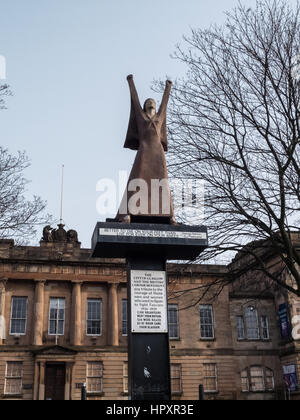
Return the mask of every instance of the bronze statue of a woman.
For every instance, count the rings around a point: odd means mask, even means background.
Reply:
[[[170,93],[172,82],[167,79],[165,89],[161,103],[158,112],[156,112],[156,104],[154,100],[150,98],[145,101],[142,109],[134,83],[132,74],[127,77],[129,85],[131,97],[131,109],[128,129],[124,147],[138,151],[129,178],[126,191],[123,197],[116,220],[130,222],[131,216],[151,216],[151,221],[153,217],[168,218],[170,223],[175,223],[173,207],[168,179],[168,175],[165,154],[167,150],[166,117],[167,105]]]

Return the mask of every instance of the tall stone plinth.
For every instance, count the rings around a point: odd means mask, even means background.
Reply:
[[[129,395],[132,400],[171,400],[169,343],[168,334],[167,285],[167,273],[166,266],[167,260],[189,260],[197,257],[207,246],[207,227],[144,223],[132,223],[128,224],[108,222],[104,223],[99,222],[96,226],[92,241],[92,257],[109,258],[125,258],[127,262],[128,325],[128,369]]]

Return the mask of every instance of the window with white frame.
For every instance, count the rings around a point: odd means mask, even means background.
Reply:
[[[237,336],[238,340],[244,340],[245,338],[245,331],[244,320],[243,316],[237,316]]]
[[[218,392],[218,386],[217,369],[217,365],[213,363],[207,363],[203,365],[204,369],[204,392],[208,393],[213,392]]]
[[[182,374],[181,365],[179,364],[171,364],[170,368],[171,372],[171,389],[173,394],[180,393],[182,392]]]
[[[103,363],[101,362],[88,362],[87,365],[87,392],[90,393],[98,393],[102,392],[103,388]]]
[[[6,366],[5,385],[5,389],[4,393],[7,395],[18,395],[22,393],[22,386],[23,368],[23,364],[24,363],[20,362],[10,361],[12,362],[7,362]]]
[[[128,393],[128,362],[124,362],[123,365],[123,393]]]
[[[127,301],[128,300],[124,299],[122,301],[122,334],[123,336],[127,336],[128,332],[127,312]]]
[[[201,339],[214,339],[214,322],[213,309],[212,305],[200,305],[200,335]]]
[[[87,302],[87,335],[90,336],[100,336],[102,333],[102,303],[101,299],[88,299]]]
[[[50,298],[49,324],[49,335],[64,335],[65,312],[65,298]]]
[[[169,304],[168,307],[168,320],[169,334],[169,338],[171,339],[175,339],[179,338],[179,324],[178,309],[178,305],[176,304]]]
[[[249,392],[250,389],[249,382],[248,370],[246,369],[241,372],[241,384],[242,392]]]
[[[26,334],[27,312],[27,297],[12,297],[11,315],[10,326],[10,334],[13,335],[24,335]]]
[[[263,340],[268,340],[269,338],[269,328],[268,317],[264,315],[262,316],[261,317],[261,336]]]
[[[265,390],[268,391],[274,391],[275,387],[274,374],[272,370],[268,368],[265,368]]]
[[[251,306],[245,309],[245,317],[241,315],[236,317],[237,323],[237,336],[238,340],[243,340],[247,338],[249,340],[269,340],[270,336],[269,331],[269,324],[268,317],[265,315],[260,316],[260,326],[259,323],[259,319],[257,310]]]
[[[254,307],[250,306],[246,308],[245,313],[245,319],[247,332],[247,336],[248,340],[258,340],[260,339],[259,328],[258,316],[257,311]]]
[[[256,392],[263,391],[265,390],[264,377],[263,367],[259,366],[255,366],[250,368],[250,385],[252,392]]]
[[[267,391],[271,392],[275,390],[274,374],[272,370],[268,368],[261,366],[253,366],[246,369],[241,372],[241,382],[242,392],[262,392]]]

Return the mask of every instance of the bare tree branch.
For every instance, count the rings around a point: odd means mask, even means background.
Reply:
[[[299,242],[300,178],[300,108],[300,6],[293,9],[284,0],[257,0],[255,8],[247,8],[240,4],[232,12],[228,13],[226,23],[220,27],[215,26],[206,30],[193,29],[189,37],[184,37],[184,45],[177,47],[173,57],[187,65],[186,77],[175,81],[171,99],[168,126],[170,143],[169,170],[176,177],[205,180],[205,223],[209,228],[210,247],[200,256],[202,262],[239,252],[254,270],[262,272],[277,287],[284,287],[300,297],[300,246]],[[225,282],[232,282],[243,274],[244,267],[237,267],[236,261],[231,266],[231,279],[227,278]],[[287,284],[282,274],[286,267],[295,280],[293,285]],[[162,84],[158,81],[153,89],[162,90]],[[275,258],[279,261],[277,267],[269,262]]]
[[[24,176],[24,172],[30,165],[29,159],[24,152],[19,152],[14,156],[8,152],[8,150],[0,146],[0,239],[7,238],[12,238],[21,244],[25,244],[29,239],[34,237],[41,225],[48,224],[51,219],[49,215],[45,214],[46,203],[39,197],[35,196],[29,200],[27,196],[26,188],[28,183]],[[0,85],[0,109],[6,108],[5,98],[12,94],[8,85]]]
[[[10,96],[12,94],[10,89],[8,85],[6,84],[2,85],[0,85],[0,109],[5,109],[5,97]]]
[[[44,213],[46,204],[40,197],[35,196],[29,200],[26,197],[27,193],[26,189],[28,182],[24,177],[23,173],[30,163],[25,153],[20,152],[15,156],[11,155],[8,151],[0,146],[0,238],[13,238],[24,243],[29,239],[36,235],[36,229],[43,225],[47,224],[52,217]]]

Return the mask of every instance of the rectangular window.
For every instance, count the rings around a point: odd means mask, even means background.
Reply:
[[[181,365],[179,364],[171,364],[171,387],[172,393],[181,393],[182,391],[182,382]]]
[[[204,364],[204,392],[208,393],[213,392],[218,392],[217,373],[217,368],[216,364],[210,363],[208,364]]]
[[[100,336],[102,333],[102,303],[101,299],[88,299],[87,302],[87,335],[90,336]]]
[[[213,309],[212,305],[200,305],[200,335],[201,339],[214,339],[214,324]]]
[[[64,335],[65,310],[65,298],[50,298],[50,303],[49,324],[49,335]]]
[[[268,340],[269,338],[269,325],[267,316],[261,316],[261,335],[263,340]]]
[[[88,362],[87,365],[87,392],[90,393],[97,393],[102,392],[103,380],[103,363],[101,362]]]
[[[123,393],[128,393],[128,362],[124,362],[123,367]]]
[[[247,336],[248,340],[258,340],[260,339],[259,328],[258,316],[257,311],[256,309],[252,307],[248,307],[245,312],[245,316],[247,329]]]
[[[26,333],[27,310],[27,297],[13,297],[12,300],[11,316],[10,329],[10,334],[13,335],[25,335]]]
[[[244,320],[243,316],[237,316],[237,336],[238,340],[243,340],[245,339],[245,335]]]
[[[127,300],[123,299],[122,302],[122,334],[123,336],[127,336],[128,332],[127,312]]]
[[[169,338],[171,339],[175,339],[179,338],[179,329],[178,310],[178,305],[174,304],[169,304],[168,307],[168,318],[169,334]]]
[[[7,362],[6,368],[5,385],[5,394],[8,395],[18,395],[22,393],[22,385],[23,367],[23,363],[21,362]]]

